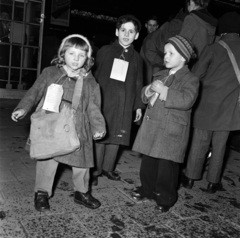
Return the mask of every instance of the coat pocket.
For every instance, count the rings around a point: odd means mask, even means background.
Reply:
[[[166,127],[164,131],[164,136],[170,138],[171,140],[178,141],[182,141],[185,137],[186,131],[188,124],[187,120],[181,116],[172,114],[169,114],[167,123]]]

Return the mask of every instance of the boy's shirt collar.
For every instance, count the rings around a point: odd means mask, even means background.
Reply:
[[[184,65],[182,68],[176,71],[175,70],[174,77],[175,77],[180,80],[183,74],[184,76],[188,71],[189,73],[189,69],[187,65]],[[165,69],[160,71],[159,71],[152,76],[155,77],[167,77],[165,76],[169,75],[170,70],[169,69]]]

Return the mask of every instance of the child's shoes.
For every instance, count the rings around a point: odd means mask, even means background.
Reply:
[[[34,202],[35,208],[36,210],[41,212],[45,211],[50,210],[49,199],[48,193],[43,191],[38,191],[35,193],[35,197]]]
[[[91,195],[90,191],[86,192],[87,193],[82,193],[78,191],[75,191],[74,196],[74,201],[75,203],[80,204],[92,209],[95,209],[101,206],[101,205],[100,201],[99,201]]]

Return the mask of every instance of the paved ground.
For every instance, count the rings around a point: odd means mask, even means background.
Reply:
[[[122,151],[117,169],[121,174],[122,180],[117,182],[108,180],[104,177],[100,177],[99,185],[92,189],[92,194],[101,201],[102,205],[99,209],[93,210],[77,205],[73,202],[73,195],[71,175],[71,168],[60,166],[57,174],[54,195],[50,200],[51,212],[41,213],[34,210],[33,203],[33,190],[35,175],[35,161],[31,160],[24,148],[29,129],[29,117],[17,123],[11,121],[10,114],[17,101],[0,100],[0,238],[103,238],[158,238],[162,237],[169,238],[193,238],[240,238],[240,153],[233,151],[228,151],[226,158],[227,163],[223,178],[224,191],[211,195],[206,194],[202,191],[208,185],[204,177],[202,181],[197,182],[192,190],[179,189],[179,200],[168,213],[160,214],[155,210],[155,203],[150,201],[135,203],[129,195],[133,188],[139,184],[139,168],[141,159],[133,154],[130,150],[126,149]]]

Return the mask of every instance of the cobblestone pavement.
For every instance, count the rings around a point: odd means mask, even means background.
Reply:
[[[93,195],[101,201],[102,205],[99,209],[93,210],[73,203],[72,172],[70,167],[60,165],[56,177],[53,196],[50,200],[51,211],[43,213],[37,212],[33,205],[33,191],[35,175],[35,161],[29,159],[28,153],[24,149],[25,143],[29,130],[29,116],[18,123],[11,121],[10,116],[14,105],[14,101],[10,103],[0,103],[0,238],[103,238],[158,238],[162,237],[169,238],[240,238],[240,156],[239,152],[228,150],[226,157],[226,164],[222,181],[224,190],[211,195],[202,192],[208,186],[204,175],[201,181],[196,182],[191,191],[181,187],[179,191],[179,198],[176,204],[167,213],[161,214],[155,209],[155,202],[147,200],[140,202],[133,201],[130,196],[131,191],[139,184],[139,170],[141,158],[136,154],[127,149],[122,150],[117,168],[122,177],[121,181],[112,181],[100,176],[98,186],[92,188]]]

